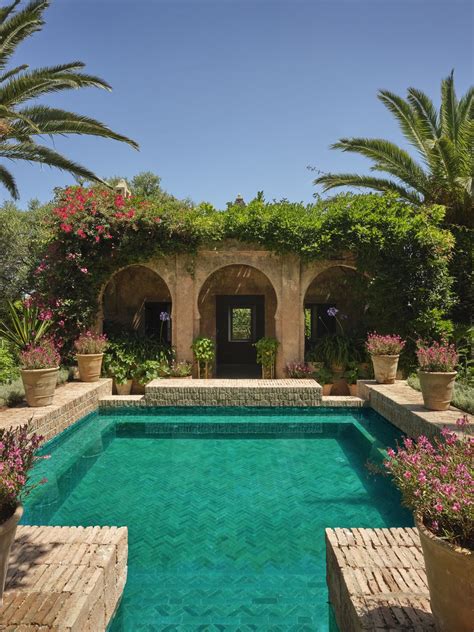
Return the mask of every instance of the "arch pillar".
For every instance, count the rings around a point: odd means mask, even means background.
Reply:
[[[173,345],[176,350],[176,356],[178,361],[193,361],[193,356],[191,348],[194,336],[194,311],[195,307],[194,290],[194,280],[189,271],[192,262],[190,256],[176,256],[176,285],[174,294],[175,298],[173,305]]]
[[[280,342],[280,346],[277,361],[277,377],[281,378],[286,377],[285,365],[288,362],[302,359],[300,350],[301,330],[300,324],[301,320],[301,300],[300,277],[300,261],[298,257],[294,255],[287,255],[282,258],[281,289],[281,298],[279,305],[276,322],[276,337]]]

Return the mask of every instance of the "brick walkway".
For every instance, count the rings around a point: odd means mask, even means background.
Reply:
[[[431,438],[438,435],[441,429],[446,426],[452,430],[457,430],[456,420],[465,413],[453,407],[446,411],[432,411],[424,408],[422,394],[409,386],[405,381],[398,381],[392,385],[378,384],[374,381],[358,381],[360,395],[369,402],[371,407],[409,436],[416,437],[423,434]],[[474,420],[472,416],[468,415],[472,423]]]
[[[434,632],[435,624],[431,613],[423,557],[417,529],[326,529],[327,580],[330,599],[339,629],[344,632],[387,631],[401,631]]]
[[[7,632],[59,631],[68,632],[101,632],[105,630],[112,617],[124,588],[127,572],[127,529],[114,527],[39,527],[19,526],[12,549],[3,606],[0,610],[0,630]]]
[[[31,422],[32,429],[41,434],[48,440],[87,414],[97,409],[99,400],[112,393],[112,379],[101,379],[100,381],[91,383],[73,382],[67,383],[56,390],[52,406],[37,408],[31,408],[26,405],[12,408],[0,412],[0,428],[15,426]]]

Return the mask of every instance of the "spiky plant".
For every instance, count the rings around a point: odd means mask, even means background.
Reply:
[[[471,227],[474,223],[473,205],[474,199],[474,86],[458,101],[454,86],[454,72],[441,83],[441,105],[438,112],[429,96],[417,89],[409,87],[406,100],[386,90],[379,92],[378,97],[395,117],[406,139],[416,149],[421,162],[416,161],[406,150],[387,140],[364,138],[342,138],[331,147],[363,155],[373,161],[372,171],[387,173],[395,179],[381,178],[350,173],[322,175],[315,180],[315,184],[322,184],[325,190],[343,186],[363,187],[385,192],[392,191],[402,198],[416,205],[437,203],[445,205],[447,210],[446,223]]]
[[[12,160],[22,160],[41,163],[64,170],[88,180],[102,181],[92,171],[36,141],[44,136],[75,134],[106,137],[127,143],[138,149],[137,142],[114,132],[102,123],[89,117],[36,103],[37,98],[50,93],[93,86],[107,90],[111,89],[110,85],[100,78],[83,72],[84,64],[78,61],[49,67],[44,67],[30,70],[27,63],[7,70],[7,65],[18,45],[44,25],[43,13],[50,4],[50,0],[34,0],[20,10],[15,10],[21,0],[16,0],[10,4],[0,8],[0,157]],[[6,167],[0,164],[0,181],[14,198],[18,198],[18,189],[14,177]],[[33,105],[24,106],[30,100],[36,101]]]

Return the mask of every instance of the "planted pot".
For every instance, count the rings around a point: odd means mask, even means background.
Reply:
[[[416,522],[422,547],[429,590],[431,607],[437,628],[441,632],[472,632],[474,619],[474,555],[473,551],[456,547],[437,537],[425,527],[420,518],[416,517]]]
[[[22,369],[21,374],[27,402],[30,407],[44,407],[52,404],[57,383],[59,368],[54,366],[53,368],[31,369]]]
[[[3,606],[3,595],[8,567],[11,546],[14,540],[17,526],[23,514],[23,506],[19,504],[14,513],[6,522],[0,524],[0,606]]]
[[[333,385],[334,384],[330,383],[328,384],[324,384],[322,387],[322,395],[324,396],[328,396],[332,393],[331,392]]]
[[[349,384],[350,395],[356,397],[358,397],[359,393],[358,392],[358,385],[356,384]]]
[[[452,398],[455,380],[457,372],[429,372],[420,370],[418,374],[425,407],[428,409],[441,411],[449,408]]]
[[[132,394],[138,394],[142,395],[145,394],[145,386],[147,386],[143,383],[141,383],[137,380],[133,379],[132,382],[132,391],[131,389]]]
[[[399,358],[399,354],[395,355],[371,355],[374,371],[374,376],[377,383],[382,384],[394,384],[396,377]]]
[[[100,353],[101,354],[77,354],[76,357],[78,364],[80,380],[83,382],[94,382],[100,379],[103,358],[104,354]]]
[[[128,379],[125,383],[118,384],[116,381],[115,386],[118,395],[124,396],[129,395],[131,394],[132,386],[132,379]]]
[[[336,376],[340,377],[345,371],[345,365],[340,363],[332,362],[330,366],[332,373]]]

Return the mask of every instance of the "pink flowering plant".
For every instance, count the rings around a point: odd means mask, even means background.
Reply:
[[[37,344],[31,344],[27,346],[25,350],[20,353],[20,364],[22,369],[27,370],[31,370],[53,368],[59,367],[60,363],[60,355],[53,340],[50,338],[44,338]]]
[[[421,371],[430,372],[453,372],[458,363],[459,357],[454,345],[446,342],[435,342],[430,345],[418,340],[417,345],[417,357],[419,365]]]
[[[290,378],[308,378],[313,376],[313,372],[306,362],[298,362],[293,362],[287,363],[286,368],[287,373]]]
[[[365,344],[367,351],[370,355],[399,355],[405,346],[405,341],[398,335],[380,335],[375,332],[368,334],[367,340]]]
[[[458,434],[446,428],[442,430],[442,437],[429,441],[425,436],[421,436],[415,441],[409,438],[405,438],[402,446],[387,451],[388,457],[384,463],[386,469],[401,493],[403,504],[413,511],[414,513],[432,533],[452,544],[474,550],[474,437],[467,434],[468,419],[466,415],[457,420]]]
[[[77,353],[81,355],[96,354],[102,354],[107,347],[108,341],[106,335],[87,330],[81,333],[74,343],[74,346]]]
[[[28,424],[20,426],[0,429],[0,524],[6,521],[14,512],[17,506],[36,485],[29,483],[29,472],[38,458],[50,458],[46,456],[37,457],[36,452],[44,437],[34,433],[30,435]],[[40,483],[45,482],[44,478]]]

